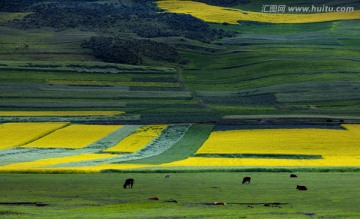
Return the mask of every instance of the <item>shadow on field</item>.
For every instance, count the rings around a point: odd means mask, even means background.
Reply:
[[[48,206],[48,204],[39,202],[0,202],[0,205],[13,206],[32,206],[41,207]]]
[[[271,202],[267,202],[253,203],[245,203],[229,202],[231,203],[227,203],[225,204],[234,205],[248,205],[246,206],[251,207],[255,205],[262,205],[266,207],[279,207],[280,209],[281,205],[286,205],[290,203]],[[218,205],[217,202],[204,202],[202,203],[199,204],[208,205]]]

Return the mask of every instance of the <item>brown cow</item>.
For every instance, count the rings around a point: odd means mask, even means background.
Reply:
[[[128,178],[127,180],[126,178],[124,185],[123,184],[124,189],[128,188],[132,189],[134,183],[134,179],[130,178]]]
[[[307,190],[307,187],[305,186],[297,185],[296,189],[298,190],[305,191]]]
[[[251,180],[251,177],[247,176],[243,178],[242,184],[246,184],[244,183],[249,184]]]

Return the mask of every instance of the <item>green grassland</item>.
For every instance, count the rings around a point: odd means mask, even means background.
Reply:
[[[169,179],[164,179],[165,173],[124,173],[102,174],[1,174],[1,185],[0,214],[2,218],[122,218],[307,218],[311,217],[322,218],[356,218],[360,216],[357,205],[360,191],[358,186],[359,174],[353,173],[299,173],[297,178],[290,178],[288,173],[233,172],[215,173],[172,173]],[[134,188],[125,190],[122,187],[124,180],[130,177],[135,178]],[[243,176],[251,176],[253,181],[248,185],[241,185]],[[306,185],[309,191],[299,191],[295,189],[297,185]],[[211,204],[215,202],[226,202],[225,206]],[[158,201],[147,200],[151,197],[159,197]],[[177,203],[167,202],[175,199]],[[35,204],[47,204],[41,207]]]

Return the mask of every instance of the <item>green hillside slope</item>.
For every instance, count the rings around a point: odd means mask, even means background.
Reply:
[[[239,25],[206,23],[189,15],[161,13],[155,1],[61,1],[44,1],[21,0],[11,3],[1,1],[0,16],[0,111],[39,110],[118,110],[127,113],[118,117],[64,118],[59,119],[83,122],[118,122],[145,123],[200,122],[268,124],[317,124],[321,123],[334,124],[360,121],[360,58],[359,20],[340,21],[300,24],[271,24],[244,22]],[[261,2],[257,1],[225,1],[220,5],[256,11]],[[1,117],[1,121],[55,120],[50,117]],[[298,0],[290,5],[305,5],[305,1]],[[345,6],[359,7],[357,2],[349,2]],[[338,1],[327,1],[327,5],[340,5]],[[219,6],[219,1],[200,1]]]

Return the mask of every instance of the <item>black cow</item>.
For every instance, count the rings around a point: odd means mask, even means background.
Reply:
[[[251,179],[252,178],[247,176],[243,178],[242,184],[246,184],[244,183],[249,184],[251,180]]]
[[[298,176],[295,174],[291,174],[290,177],[292,178],[296,178]]]
[[[305,191],[308,189],[306,188],[308,187],[304,186],[297,185],[296,189],[298,190]]]
[[[134,182],[135,182],[134,179],[130,178],[128,178],[127,180],[126,178],[124,185],[123,184],[124,189],[128,188],[132,189]]]

